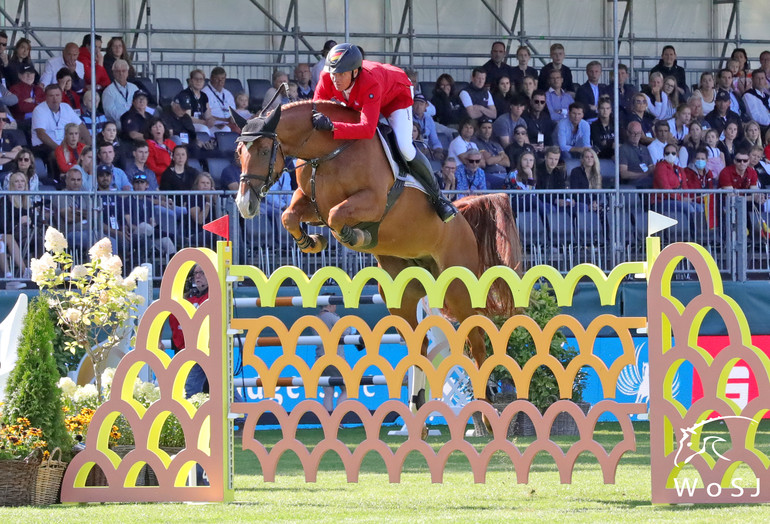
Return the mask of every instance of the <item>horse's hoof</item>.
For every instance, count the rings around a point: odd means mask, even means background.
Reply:
[[[319,253],[323,251],[327,246],[328,242],[327,238],[321,235],[314,234],[309,236],[312,243],[306,248],[300,250],[304,253]]]

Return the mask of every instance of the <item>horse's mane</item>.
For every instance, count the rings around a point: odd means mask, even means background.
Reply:
[[[337,119],[356,121],[360,118],[360,112],[335,101],[323,100],[319,100],[315,102],[317,110],[332,114]],[[299,100],[301,101],[290,102],[281,106],[282,113],[288,111],[294,110],[296,108],[300,109],[312,106],[313,100]]]

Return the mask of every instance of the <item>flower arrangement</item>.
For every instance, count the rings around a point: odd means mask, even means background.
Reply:
[[[0,459],[5,460],[16,460],[23,459],[37,450],[47,446],[47,442],[43,439],[42,430],[30,426],[30,421],[23,417],[18,417],[15,424],[3,424],[0,428]]]
[[[78,348],[84,348],[91,359],[97,384],[95,389],[99,403],[103,400],[101,395],[102,389],[100,382],[105,360],[111,349],[118,345],[129,327],[142,297],[133,292],[138,282],[149,278],[146,268],[135,268],[126,279],[122,278],[123,265],[119,256],[112,254],[112,244],[108,238],[102,238],[89,249],[90,263],[74,265],[72,256],[66,252],[68,246],[66,238],[55,228],[49,227],[46,232],[44,245],[46,252],[38,259],[32,258],[30,265],[33,279],[40,289],[49,291],[48,299],[50,307],[57,313],[59,324],[66,338],[65,347],[74,354]]]
[[[95,412],[94,409],[85,407],[80,409],[79,413],[72,415],[65,416],[65,426],[67,430],[76,442],[79,443],[83,441],[87,432],[89,426]],[[113,425],[110,434],[110,444],[117,444],[120,440],[122,436],[117,425]],[[63,409],[67,409],[65,406]]]

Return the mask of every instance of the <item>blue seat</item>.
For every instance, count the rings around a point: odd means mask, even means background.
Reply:
[[[525,211],[517,213],[516,221],[523,247],[528,251],[533,251],[541,247],[546,243],[547,231],[544,223],[538,212],[530,211]]]
[[[243,86],[242,82],[237,78],[225,78],[225,89],[231,92],[234,97],[240,93],[245,93],[246,91]]]
[[[158,101],[160,106],[165,107],[169,106],[176,95],[184,89],[182,82],[176,78],[157,78],[156,81],[158,89]]]
[[[258,79],[248,79],[247,82],[249,93],[249,111],[256,112],[261,109],[267,91],[272,87],[272,83],[268,80]]]

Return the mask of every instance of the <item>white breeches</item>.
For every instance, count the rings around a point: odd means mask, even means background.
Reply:
[[[397,110],[387,117],[389,125],[393,129],[400,152],[407,161],[413,160],[416,155],[416,150],[412,141],[412,129],[413,125],[412,112],[412,106]]]

